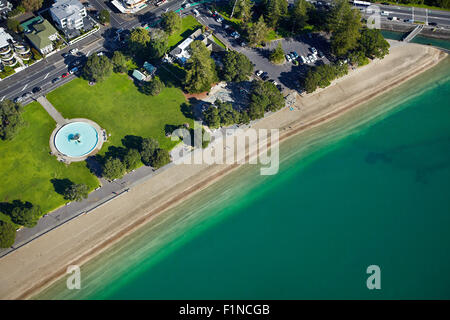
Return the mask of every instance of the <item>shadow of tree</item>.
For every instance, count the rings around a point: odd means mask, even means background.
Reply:
[[[53,185],[55,192],[61,195],[64,195],[66,189],[70,186],[74,184],[71,180],[66,178],[62,179],[54,179],[56,178],[50,180],[50,181]]]
[[[142,147],[141,149],[143,139],[142,137],[133,135],[126,135],[121,141],[125,148],[130,149],[135,149],[139,151],[141,151]]]

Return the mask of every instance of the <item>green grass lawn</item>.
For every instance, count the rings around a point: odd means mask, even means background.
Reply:
[[[23,115],[27,125],[21,129],[16,137],[10,141],[0,141],[0,180],[2,184],[0,191],[0,202],[9,202],[18,199],[40,205],[45,213],[60,206],[66,202],[61,195],[55,192],[51,179],[68,179],[76,183],[86,183],[92,190],[99,185],[98,179],[92,175],[84,162],[74,163],[66,165],[58,161],[55,156],[50,155],[49,139],[52,132],[55,128],[55,122],[36,101],[25,107]],[[9,220],[9,217],[0,213],[0,220]]]
[[[157,97],[148,96],[140,92],[126,74],[114,74],[103,82],[90,86],[87,81],[78,78],[48,94],[47,98],[62,114],[66,118],[87,118],[96,122],[110,134],[109,141],[105,143],[100,153],[104,155],[109,145],[122,146],[121,140],[127,135],[135,135],[143,137],[152,137],[157,139],[162,147],[169,150],[177,144],[165,136],[165,125],[181,125],[185,123],[193,124],[193,120],[186,117],[182,111],[183,107],[190,107],[181,90],[175,87],[166,87]]]
[[[178,32],[168,37],[168,44],[169,48],[173,48],[175,46],[180,42],[186,38],[191,34],[199,27],[202,25],[192,16],[187,16],[182,19],[182,26],[180,32]]]

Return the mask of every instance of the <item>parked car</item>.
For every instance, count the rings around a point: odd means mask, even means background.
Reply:
[[[69,51],[69,52],[71,55],[75,55],[79,50],[78,48],[74,48]]]
[[[63,78],[67,78],[69,75],[69,73],[64,73],[64,75],[63,73],[61,77]]]
[[[255,75],[259,77],[264,73],[263,70],[257,70],[255,74],[257,74]]]
[[[236,38],[234,39],[238,39],[240,36],[240,34],[238,32],[234,31],[235,32],[231,33],[231,37]]]
[[[216,22],[221,23],[224,19],[220,16],[219,15],[216,19]]]
[[[183,8],[184,9],[188,8],[192,5],[190,3],[186,3],[182,6]]]
[[[241,41],[240,44],[243,48],[245,46],[248,44],[244,41]]]
[[[32,95],[32,93],[31,92],[27,92],[23,94],[22,97],[24,99],[30,98]]]
[[[272,79],[268,81],[270,82],[276,86],[279,84],[274,80]]]
[[[322,51],[318,51],[318,55],[320,58],[324,58],[325,56],[323,52]]]
[[[55,83],[61,79],[59,78],[54,78],[52,81],[52,83]]]
[[[33,88],[32,91],[33,93],[37,93],[41,91],[43,89],[41,87],[37,86]]]
[[[23,98],[19,96],[20,97],[16,97],[13,101],[15,103],[19,103],[24,100],[23,99]]]
[[[291,52],[291,56],[292,54],[295,58],[296,60],[299,56],[296,51],[292,51],[294,52]]]
[[[74,68],[70,69],[69,73],[72,74],[73,74],[78,71],[78,67],[72,67]]]
[[[198,17],[200,14],[198,10],[196,9],[194,9],[193,12],[196,17]]]
[[[313,54],[317,54],[317,49],[315,47],[311,47],[310,49]]]
[[[288,54],[286,54],[285,57],[288,62],[291,62],[292,59],[290,55]]]
[[[306,58],[304,57],[306,56],[302,56],[300,57],[303,64],[308,63]]]
[[[261,75],[261,79],[265,81],[269,78],[268,74],[269,73],[265,72]]]

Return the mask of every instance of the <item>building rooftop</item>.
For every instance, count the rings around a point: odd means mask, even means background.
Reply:
[[[37,23],[33,25],[33,29],[34,29],[31,33],[27,33],[26,36],[36,47],[41,49],[51,44],[53,42],[48,38],[58,32],[56,30],[47,20],[43,19],[42,23]]]
[[[0,26],[0,48],[7,47],[5,46],[9,45],[9,41],[13,41],[13,37],[2,28]]]
[[[82,19],[80,12],[84,7],[83,6],[79,0],[56,0],[55,2],[50,9],[53,14],[59,19],[61,20],[66,18],[67,19],[72,19],[77,20]]]

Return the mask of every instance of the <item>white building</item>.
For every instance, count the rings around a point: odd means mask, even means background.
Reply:
[[[55,0],[55,2],[50,9],[51,16],[55,23],[62,29],[74,29],[78,30],[84,27],[83,19],[87,16],[86,9],[79,0]]]
[[[146,7],[147,7],[147,0],[112,0],[111,3],[122,13],[135,13],[141,10]]]

